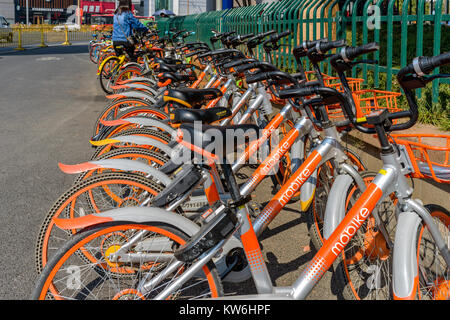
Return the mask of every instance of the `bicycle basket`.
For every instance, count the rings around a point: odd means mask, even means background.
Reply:
[[[335,89],[340,92],[344,91],[341,83],[339,77],[326,77],[328,78],[324,78],[324,82],[327,87],[330,87]],[[364,81],[364,79],[358,78],[347,78],[347,81],[352,92],[361,91],[361,85]]]
[[[396,144],[404,146],[412,165],[413,173],[410,175],[415,178],[431,178],[439,183],[450,183],[450,165],[449,161],[450,149],[450,135],[432,134],[391,134],[392,138],[394,139]]]
[[[371,89],[366,89],[362,90],[358,90],[353,92],[353,96],[355,101],[356,111],[356,117],[362,117],[367,115],[374,111],[382,109],[388,109],[389,112],[395,112],[403,110],[398,105],[397,98],[402,94],[397,92],[386,91]],[[336,105],[327,105],[327,110],[330,120],[335,121],[341,121],[345,119],[341,107]],[[398,122],[394,120],[393,123]]]

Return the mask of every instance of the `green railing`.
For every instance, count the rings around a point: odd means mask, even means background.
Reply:
[[[251,6],[157,20],[158,29],[163,34],[172,28],[196,31],[189,41],[203,41],[210,44],[209,39],[212,35],[211,30],[224,31],[235,31],[239,34],[258,33],[274,29],[280,32],[288,29],[292,32],[278,52],[273,53],[272,59],[278,66],[287,70],[296,70],[296,62],[291,54],[292,48],[299,45],[304,41],[326,37],[332,39],[347,39],[347,43],[354,46],[374,41],[380,43],[380,50],[374,54],[364,57],[378,60],[378,64],[362,64],[353,70],[353,77],[362,77],[369,86],[389,90],[393,89],[393,78],[400,68],[410,62],[413,57],[423,55],[434,55],[444,52],[450,51],[450,0],[284,0],[277,2],[267,3]],[[432,102],[438,102],[439,83],[450,83],[448,79],[435,79],[432,86]],[[321,65],[324,72],[333,73],[327,62]],[[260,47],[257,53],[259,58],[267,59]],[[306,69],[311,69],[307,64]]]

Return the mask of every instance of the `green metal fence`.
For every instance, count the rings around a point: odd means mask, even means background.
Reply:
[[[296,62],[291,54],[292,48],[299,45],[304,41],[326,37],[332,39],[346,39],[349,45],[358,45],[374,41],[380,43],[380,50],[374,54],[364,57],[379,60],[378,64],[362,64],[353,70],[353,77],[360,76],[370,86],[388,90],[393,90],[393,79],[398,70],[410,62],[413,57],[423,55],[434,55],[444,52],[450,51],[450,0],[283,0],[278,2],[267,3],[218,11],[212,11],[194,15],[182,16],[157,20],[158,29],[163,34],[172,28],[196,31],[189,41],[199,40],[210,44],[209,39],[212,35],[211,30],[223,31],[235,31],[239,34],[258,33],[274,29],[280,32],[289,29],[292,33],[283,43],[282,47],[272,57],[275,64],[287,70],[296,70]],[[439,83],[450,83],[448,79],[436,79],[432,86],[432,102],[438,102]],[[327,62],[321,65],[324,72],[331,73],[331,69]],[[267,58],[260,47],[257,53],[259,58]]]

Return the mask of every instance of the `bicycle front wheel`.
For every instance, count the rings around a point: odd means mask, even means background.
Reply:
[[[429,231],[424,224],[420,224],[418,231],[417,259],[419,275],[418,294],[417,298],[427,300],[446,300],[450,299],[450,270]],[[429,211],[443,238],[448,245],[450,242],[450,235],[449,231],[450,223],[450,214],[448,210],[438,205],[431,204],[425,206]]]
[[[188,240],[188,236],[177,228],[170,225],[158,223],[135,224],[117,222],[99,225],[82,231],[65,244],[46,265],[38,280],[31,299],[119,300],[151,299],[157,295],[175,280],[179,278],[188,267],[184,264],[178,264],[175,268],[167,269],[176,262],[173,252]],[[212,297],[217,297],[223,295],[223,290],[221,282],[214,264],[210,262],[199,272],[168,298],[173,299],[198,299]],[[115,252],[136,238],[137,233],[139,238],[117,259],[113,258]]]
[[[397,199],[393,193],[384,197],[378,204],[343,250],[341,257],[336,262],[335,274],[338,287],[344,299],[349,300],[388,300],[393,298],[392,291],[392,270],[393,244],[397,220],[395,214]],[[347,196],[346,205],[346,213],[361,195],[361,190],[353,183],[348,190],[343,190]],[[368,186],[374,179],[377,174],[374,172],[365,172],[360,175]],[[377,221],[374,215],[375,211],[380,221]]]

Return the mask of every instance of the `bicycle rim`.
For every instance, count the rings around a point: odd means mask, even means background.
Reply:
[[[98,226],[74,236],[54,257],[47,265],[40,278],[33,294],[33,299],[71,299],[86,300],[91,299],[98,300],[121,299],[150,299],[155,296],[173,281],[179,277],[188,266],[182,265],[172,272],[165,278],[144,292],[139,285],[142,281],[154,279],[165,267],[174,261],[173,251],[187,241],[188,237],[177,229],[171,226],[159,224],[137,224],[113,223]],[[215,266],[211,263],[204,266],[201,273],[192,278],[168,298],[173,299],[191,299],[213,297],[218,297],[224,293]],[[146,236],[139,241],[128,251],[143,258],[132,263],[112,261],[108,258],[139,231],[146,231]],[[85,255],[89,254],[93,259],[88,261],[80,259],[79,251],[84,251]],[[165,246],[157,246],[165,241]],[[151,255],[145,258],[144,254]]]

